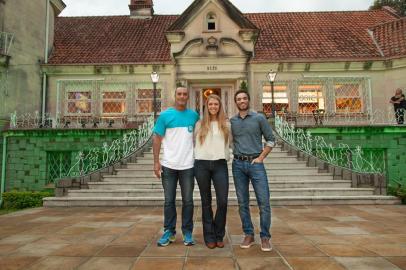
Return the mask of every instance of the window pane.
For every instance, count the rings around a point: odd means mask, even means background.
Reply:
[[[354,113],[358,113],[362,112],[361,86],[360,84],[335,84],[336,106],[336,112],[341,113],[351,112]]]
[[[274,95],[275,111],[278,112],[284,112],[289,110],[289,100],[287,90],[287,86],[285,85],[274,85]],[[262,99],[263,107],[263,112],[269,117],[272,113],[272,89],[270,85],[267,85],[263,86],[263,95]]]
[[[153,105],[153,101],[151,100],[140,100],[138,101],[137,102],[137,109],[138,113],[150,113],[154,112]],[[157,112],[160,112],[161,110],[161,101],[157,101]]]
[[[154,91],[153,89],[138,89],[138,98],[141,99],[153,99]],[[156,94],[159,99],[161,98],[161,89],[156,89]]]
[[[208,22],[208,30],[216,30],[216,27],[215,22]]]
[[[88,101],[76,101],[72,102],[68,102],[68,107],[67,109],[68,113],[91,113],[91,103]]]
[[[362,112],[362,103],[360,98],[337,98],[336,101],[336,112],[344,113],[347,112],[358,113]]]
[[[126,109],[126,105],[125,101],[120,101],[110,102],[104,101],[103,104],[103,114],[113,113],[118,114],[120,114],[125,113]]]
[[[91,99],[91,92],[68,92],[68,99],[79,100]]]
[[[360,85],[358,84],[339,84],[335,85],[335,92],[337,97],[359,97],[360,95]]]
[[[307,114],[311,113],[315,110],[320,109],[325,109],[324,102],[324,100],[322,90],[322,85],[303,85],[299,86],[299,92],[298,103],[299,101],[298,112],[300,113]]]
[[[124,92],[103,92],[102,97],[103,95],[103,99],[125,99],[126,97],[126,93]]]

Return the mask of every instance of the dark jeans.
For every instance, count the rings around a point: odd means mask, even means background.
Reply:
[[[270,195],[268,181],[265,168],[263,163],[256,163],[252,164],[248,161],[234,160],[232,164],[232,169],[239,207],[239,212],[242,224],[242,227],[245,235],[254,235],[254,229],[250,214],[250,202],[249,185],[250,179],[254,189],[260,213],[260,238],[270,238],[271,236],[270,232],[271,220]]]
[[[405,109],[401,108],[399,108],[395,110],[395,112],[396,120],[398,124],[403,124],[404,122],[404,117]]]
[[[199,186],[202,206],[202,218],[204,239],[206,243],[211,243],[224,240],[225,230],[228,200],[229,180],[228,168],[226,160],[217,160],[213,161],[205,160],[195,160],[195,176]],[[213,182],[216,194],[217,210],[213,220],[211,182]]]
[[[175,170],[162,166],[162,183],[164,190],[165,201],[164,208],[164,229],[169,230],[175,233],[176,231],[176,221],[177,217],[176,204],[176,192],[178,180],[181,188],[182,202],[182,232],[184,233],[193,231],[193,216],[194,206],[193,202],[194,180],[194,173],[193,168],[185,170]]]

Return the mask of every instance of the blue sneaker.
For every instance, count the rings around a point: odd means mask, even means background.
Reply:
[[[185,246],[191,246],[195,244],[193,237],[191,232],[185,232],[187,233],[183,234],[183,241]]]
[[[162,247],[167,246],[171,243],[175,242],[176,238],[174,233],[168,230],[165,230],[161,238],[157,241],[157,245]]]

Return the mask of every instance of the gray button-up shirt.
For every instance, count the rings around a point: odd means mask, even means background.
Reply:
[[[274,147],[275,141],[270,125],[264,116],[260,114],[250,111],[244,119],[238,114],[234,116],[230,119],[233,138],[233,142],[234,146],[233,153],[235,155],[250,155],[248,156],[259,155],[263,151],[262,136],[264,137],[266,142],[266,146]]]

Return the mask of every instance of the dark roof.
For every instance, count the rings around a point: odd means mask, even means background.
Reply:
[[[384,57],[391,57],[402,56],[406,55],[406,18],[403,18],[378,25],[371,28],[372,34],[376,42],[378,47],[381,51]]]
[[[396,19],[391,13],[383,10],[377,10],[375,11],[326,12],[262,13],[250,14],[246,14],[247,18],[257,25],[260,30],[260,35],[255,48],[255,55],[254,62],[264,62],[272,60],[317,61],[329,60],[333,59],[338,60],[351,60],[374,59],[382,57],[376,45],[368,32],[368,28],[381,23],[392,21]]]
[[[224,8],[228,16],[242,29],[248,29],[257,30],[256,26],[246,18],[245,18],[243,13],[227,0],[218,0],[219,4]],[[196,12],[205,4],[206,0],[195,0],[179,17],[168,29],[169,32],[176,31],[181,31],[184,29],[185,25]]]
[[[170,46],[167,41],[164,32],[175,20],[178,16],[170,16],[154,15],[152,19],[133,19],[128,16],[83,17],[60,17],[56,18],[54,49],[49,60],[49,64],[92,64],[115,63],[154,63],[171,62],[170,51]]]
[[[245,18],[254,24],[259,30],[259,37],[255,47],[255,53],[252,62],[288,61],[325,61],[336,60],[349,61],[383,59],[379,46],[386,56],[406,56],[405,31],[405,21],[384,10],[374,11],[328,12],[278,13],[262,13],[244,14]],[[56,27],[54,49],[48,64],[96,64],[129,63],[164,63],[171,62],[170,45],[166,40],[165,33],[175,22],[179,22],[179,16],[167,15],[154,15],[152,19],[133,19],[128,16],[86,17],[60,17],[56,19]],[[370,30],[374,31],[375,42]]]

